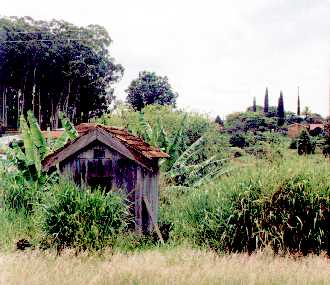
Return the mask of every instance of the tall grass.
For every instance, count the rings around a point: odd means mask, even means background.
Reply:
[[[17,212],[0,208],[0,249],[2,252],[7,251],[13,251],[16,247],[16,242],[21,239],[28,239],[32,244],[36,244],[40,235],[40,231],[36,224],[35,217],[31,216],[27,216],[23,211]]]
[[[162,210],[162,219],[173,225],[172,239],[179,240],[187,238],[191,241],[200,245],[205,245],[220,250],[232,252],[252,251],[270,245],[275,251],[298,252],[306,253],[311,252],[329,251],[330,198],[330,181],[328,161],[318,156],[308,157],[299,157],[287,153],[286,157],[279,163],[273,163],[263,160],[251,160],[249,165],[237,163],[231,174],[199,188],[187,190],[181,195],[166,191],[167,201]]]
[[[275,257],[271,254],[259,253],[249,256],[245,254],[236,254],[220,256],[209,251],[193,250],[189,248],[177,248],[169,250],[158,249],[130,254],[117,253],[113,255],[104,254],[103,257],[89,256],[75,256],[67,252],[59,256],[48,253],[44,254],[37,251],[25,253],[0,254],[0,284],[51,284],[68,284],[72,285],[79,284],[173,284],[300,284],[328,284],[330,278],[329,263],[326,258],[319,256],[312,256],[296,259],[292,257]]]
[[[80,189],[72,182],[68,180],[62,180],[59,184],[55,184],[50,190],[49,194],[44,197],[43,201],[40,205],[41,223],[41,228],[45,234],[45,238],[53,245],[60,249],[67,247],[74,247],[79,250],[92,249],[98,250],[112,245],[118,233],[124,229],[128,221],[128,208],[120,194],[110,192],[104,193],[100,190],[94,190],[93,192],[87,187]]]

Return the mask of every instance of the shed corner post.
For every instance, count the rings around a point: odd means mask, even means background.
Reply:
[[[140,165],[137,168],[137,177],[135,189],[135,197],[134,201],[135,213],[134,221],[135,225],[135,231],[138,233],[142,234],[143,230],[142,219],[142,209],[143,189],[143,184],[144,176]]]

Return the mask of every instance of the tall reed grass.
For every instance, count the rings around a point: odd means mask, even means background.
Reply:
[[[329,162],[320,156],[306,157],[299,157],[289,154],[278,163],[273,163],[263,160],[252,160],[248,166],[245,162],[236,164],[235,169],[226,177],[221,178],[200,188],[185,190],[184,194],[166,192],[167,203],[162,210],[162,220],[172,224],[174,229],[171,234],[172,239],[178,241],[188,238],[192,242],[219,250],[231,252],[253,251],[270,245],[275,251],[298,252],[302,253],[327,251],[329,255],[330,193],[330,167]]]

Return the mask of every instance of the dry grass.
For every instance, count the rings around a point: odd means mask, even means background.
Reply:
[[[262,253],[250,256],[244,255],[235,255],[217,256],[213,253],[183,248],[167,250],[152,250],[128,255],[119,253],[102,257],[75,256],[69,253],[59,257],[52,254],[47,254],[36,251],[32,252],[0,254],[0,284],[68,284],[72,285],[77,284],[330,284],[330,261],[324,257],[310,256],[306,258],[274,257],[270,254]]]

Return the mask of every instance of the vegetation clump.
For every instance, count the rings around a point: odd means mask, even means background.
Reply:
[[[97,250],[113,244],[118,233],[125,228],[128,223],[128,210],[127,206],[124,202],[124,198],[120,195],[112,192],[104,193],[100,190],[91,192],[90,189],[79,189],[73,182],[67,181],[62,181],[58,184],[55,184],[50,190],[51,192],[45,198],[41,206],[41,212],[42,228],[46,239],[51,245],[55,245],[58,249],[62,249],[66,247],[73,247],[79,250]]]
[[[178,195],[168,203],[172,205],[163,215],[164,219],[173,223],[174,227],[172,234],[173,239],[187,238],[200,245],[207,245],[220,251],[235,252],[252,251],[270,246],[275,252],[282,251],[286,252],[319,253],[323,251],[329,251],[329,240],[330,204],[329,181],[326,164],[318,165],[309,160],[310,166],[306,168],[304,159],[296,159],[292,162],[290,157],[281,164],[270,166],[270,162],[262,161],[253,169],[240,170],[240,172],[234,171],[235,175],[222,178],[218,183],[209,184],[207,190],[203,188],[186,191],[178,199]]]
[[[306,130],[302,130],[302,131],[297,140],[297,146],[298,154],[300,155],[307,154],[311,154],[315,152],[316,143],[315,140],[313,140]]]

